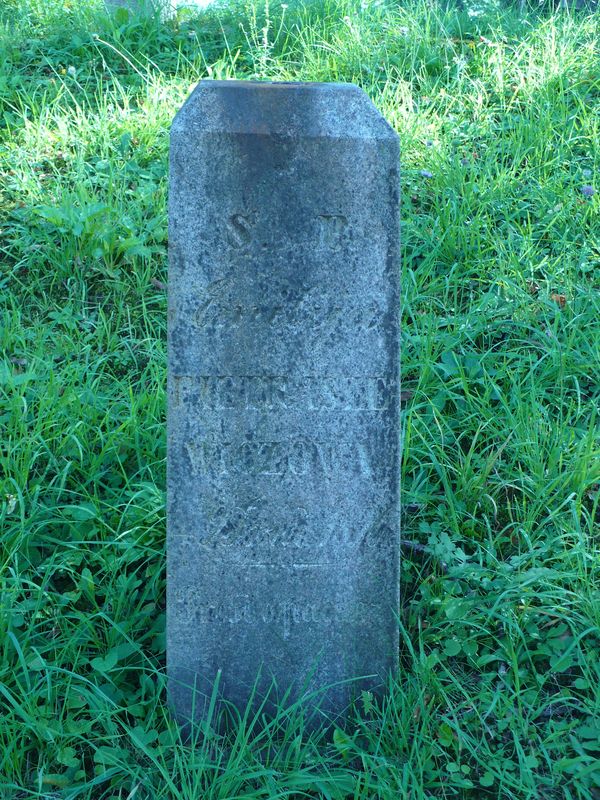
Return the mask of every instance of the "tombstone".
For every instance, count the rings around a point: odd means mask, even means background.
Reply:
[[[169,219],[167,648],[170,702],[180,722],[202,717],[217,676],[222,697],[243,711],[253,691],[274,701],[289,689],[291,700],[319,691],[309,708],[330,718],[341,714],[361,690],[380,691],[398,656],[399,558],[399,148],[396,134],[360,89],[353,85],[201,81],[177,115],[171,130]]]

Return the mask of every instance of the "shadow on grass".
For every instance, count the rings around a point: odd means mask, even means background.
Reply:
[[[366,4],[355,0],[290,0],[286,3],[223,1],[193,13],[181,8],[174,18],[162,20],[159,15],[137,15],[122,9],[108,14],[101,1],[77,0],[67,6],[57,0],[10,0],[0,13],[0,39],[5,56],[2,70],[6,78],[3,125],[16,130],[35,109],[37,99],[48,103],[53,97],[94,109],[103,103],[102,95],[114,87],[134,94],[156,81],[197,80],[204,77],[285,78],[356,81],[373,95],[387,84],[390,70],[397,69],[400,76],[408,66],[412,75],[441,76],[455,54],[452,42],[469,41],[491,34],[507,41],[525,39],[548,21],[548,9],[541,5],[526,17],[513,3],[499,2],[432,4],[417,1],[402,6],[390,0]],[[331,53],[325,60],[315,58],[315,49]],[[101,80],[102,94],[95,91]]]

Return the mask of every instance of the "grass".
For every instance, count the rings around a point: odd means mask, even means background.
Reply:
[[[461,9],[412,0],[407,4],[327,0],[299,5],[236,3],[169,21],[106,16],[98,5],[82,0],[4,0],[0,14],[0,432],[0,800],[233,800],[237,798],[596,800],[600,797],[600,510],[600,72],[598,16],[486,5]],[[183,744],[165,708],[164,575],[166,216],[168,126],[195,81],[206,76],[358,82],[401,134],[403,183],[403,537],[418,544],[404,553],[401,668],[384,703],[358,707],[345,731],[309,734],[297,709],[285,710],[267,726],[245,715],[226,739],[214,732]]]

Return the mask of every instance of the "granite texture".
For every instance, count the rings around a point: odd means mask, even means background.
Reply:
[[[177,114],[171,130],[169,219],[168,584],[167,639],[170,702],[181,722],[204,714],[203,695],[209,694],[218,672],[223,696],[243,709],[256,680],[259,696],[274,684],[279,694],[291,688],[292,696],[336,684],[320,696],[323,713],[337,716],[361,689],[377,689],[397,665],[399,586],[399,157],[397,136],[363,92],[353,85],[202,81]],[[192,685],[200,692],[192,703]]]

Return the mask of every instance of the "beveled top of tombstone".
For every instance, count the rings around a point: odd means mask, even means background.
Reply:
[[[202,80],[178,112],[172,124],[172,133],[180,132],[187,136],[195,132],[201,133],[224,132],[231,134],[276,135],[285,139],[301,136],[347,139],[397,139],[397,134],[375,107],[366,93],[356,85],[340,83],[264,82],[233,80]]]

